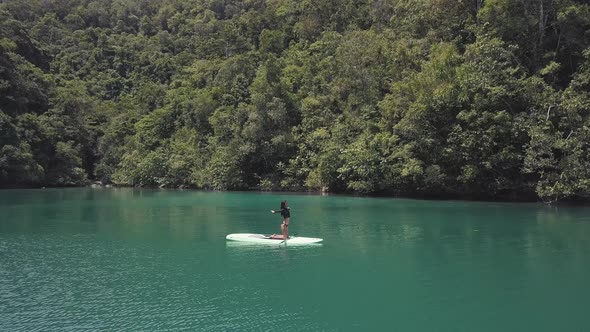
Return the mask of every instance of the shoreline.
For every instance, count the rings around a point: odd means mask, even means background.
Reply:
[[[456,195],[450,194],[446,195],[434,194],[412,194],[408,193],[400,194],[387,193],[361,194],[350,192],[331,192],[319,190],[264,190],[255,188],[238,190],[219,190],[203,189],[188,187],[164,187],[112,185],[113,184],[101,185],[95,184],[80,186],[13,186],[0,188],[0,190],[13,190],[30,189],[34,190],[53,189],[76,189],[85,188],[97,190],[106,189],[158,190],[216,192],[255,193],[278,194],[310,195],[377,198],[405,199],[431,201],[460,201],[471,202],[494,203],[528,203],[541,204],[549,206],[562,205],[590,206],[590,200],[574,199],[562,200],[554,202],[545,202],[538,198],[531,195],[523,194],[523,198],[512,199],[501,196],[496,197],[479,195]]]

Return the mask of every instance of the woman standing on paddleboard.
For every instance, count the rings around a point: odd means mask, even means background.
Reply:
[[[271,210],[271,213],[276,214],[274,213],[280,212],[280,213],[284,219],[282,225],[281,223],[282,239],[286,239],[285,240],[289,238],[289,234],[288,229],[290,218],[290,209],[288,206],[288,202],[286,201],[282,201],[280,207],[280,211]],[[273,234],[270,238],[277,238],[281,238]]]

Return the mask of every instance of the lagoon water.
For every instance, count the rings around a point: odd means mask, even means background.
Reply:
[[[179,331],[587,331],[590,327],[590,207],[549,207],[538,204],[519,204],[280,194],[118,189],[43,189],[0,191],[0,331]],[[292,211],[291,230],[295,235],[325,238],[322,246],[288,247],[248,246],[226,243],[225,234],[242,232],[263,233],[279,232],[280,216],[270,214],[269,209],[278,209],[280,200],[288,199]]]

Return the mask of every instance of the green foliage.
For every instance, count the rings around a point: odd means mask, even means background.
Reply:
[[[206,176],[209,187],[216,190],[234,190],[245,189],[246,184],[246,180],[244,177],[244,173],[240,167],[244,158],[244,154],[248,152],[247,147],[243,148],[239,147],[239,142],[231,142],[234,143],[216,149],[212,154],[211,159],[208,165]]]
[[[466,1],[444,0],[332,1],[224,1],[128,0],[106,1],[75,0],[23,1],[10,0],[0,3],[0,186],[83,185],[92,179],[120,185],[205,188],[218,190],[259,189],[329,190],[334,192],[373,193],[501,198],[538,197],[546,201],[590,197],[590,153],[587,143],[590,138],[590,5],[578,0]]]
[[[537,177],[536,192],[543,200],[551,202],[567,198],[588,198],[590,186],[590,148],[587,143],[590,138],[590,95],[588,87],[590,87],[590,49],[584,52],[586,59],[571,84],[562,94],[558,104],[550,106],[545,114],[539,114],[530,129],[530,142],[527,149],[524,171]]]
[[[80,148],[77,146],[73,146],[73,142],[57,142],[55,148],[55,154],[51,162],[51,171],[48,172],[46,181],[51,185],[64,186],[87,184],[86,173],[82,167],[82,161],[80,157]]]
[[[36,184],[40,183],[43,176],[43,169],[34,159],[29,145],[23,142],[20,146],[16,146],[5,144],[0,150],[0,184],[13,184],[17,185],[22,184]]]

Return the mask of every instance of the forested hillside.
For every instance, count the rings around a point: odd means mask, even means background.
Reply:
[[[122,185],[201,188],[231,190],[258,188],[297,190],[327,188],[333,192],[493,198],[587,199],[590,195],[590,6],[581,0],[220,0],[4,0],[0,2],[0,187],[84,185],[93,180]]]

